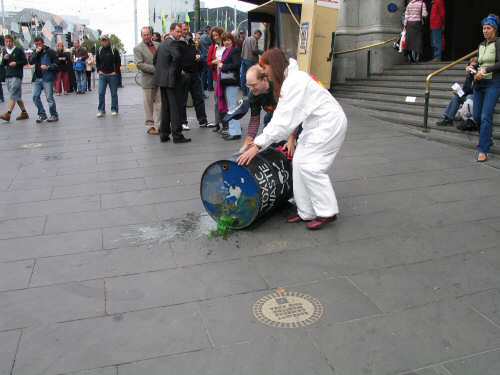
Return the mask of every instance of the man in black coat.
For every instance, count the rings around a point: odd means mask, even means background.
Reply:
[[[201,128],[206,128],[208,124],[204,101],[204,97],[201,79],[201,61],[200,63],[201,56],[197,50],[187,23],[182,23],[182,40],[181,54],[182,76],[181,82],[184,87],[184,95],[181,110],[181,122],[184,130],[189,130],[186,107],[189,93],[190,93],[192,97],[197,119]]]
[[[181,107],[183,95],[183,86],[179,83],[181,79],[181,47],[180,43],[181,33],[181,25],[173,23],[170,28],[170,33],[160,46],[154,60],[155,68],[154,80],[157,87],[160,87],[162,108],[161,114],[160,137],[161,142],[168,142],[170,139],[170,135],[172,135],[174,143],[186,143],[192,141],[182,135],[181,116]]]

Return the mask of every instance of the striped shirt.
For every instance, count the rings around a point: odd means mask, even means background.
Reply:
[[[421,22],[422,20],[422,16],[427,18],[428,14],[428,13],[426,5],[424,1],[420,0],[412,0],[408,5],[406,9],[405,16],[405,25],[409,22]]]

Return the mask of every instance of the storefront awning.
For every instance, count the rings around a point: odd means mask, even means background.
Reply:
[[[257,5],[263,5],[267,3],[278,2],[285,2],[293,4],[302,4],[303,2],[303,0],[286,0],[281,1],[281,0],[276,1],[262,0],[240,0],[249,3],[251,3]]]

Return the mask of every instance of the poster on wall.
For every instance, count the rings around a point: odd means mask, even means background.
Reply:
[[[302,22],[300,28],[299,40],[299,44],[298,53],[301,54],[305,54],[307,53],[307,49],[309,32],[309,22]]]
[[[339,9],[340,7],[340,0],[317,0],[317,5],[319,6],[331,8],[335,9]]]

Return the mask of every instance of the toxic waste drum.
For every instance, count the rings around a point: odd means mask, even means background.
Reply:
[[[292,168],[291,163],[284,154],[272,148],[268,148],[257,155],[249,166],[239,166],[235,161],[227,160],[217,161],[207,167],[202,177],[200,191],[203,204],[209,215],[217,222],[229,219],[232,229],[242,229],[249,226],[258,219],[289,200],[292,195]]]

